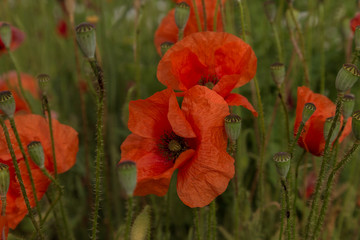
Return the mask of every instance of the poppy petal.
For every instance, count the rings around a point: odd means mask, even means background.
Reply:
[[[247,98],[239,94],[232,93],[227,96],[225,100],[231,106],[242,106],[251,111],[254,116],[257,117],[258,115],[257,111],[254,108],[251,104],[247,99]]]

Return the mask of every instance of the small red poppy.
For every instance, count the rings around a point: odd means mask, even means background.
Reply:
[[[45,155],[45,167],[49,172],[53,172],[53,161],[50,134],[47,120],[39,115],[28,114],[22,115],[15,115],[15,120],[22,143],[26,146],[33,141],[40,141],[43,147]],[[10,174],[10,186],[7,195],[7,199],[6,214],[9,227],[14,229],[25,216],[28,212],[23,198],[21,193],[19,184],[17,179],[12,161],[2,129],[0,132],[0,162],[8,165]],[[53,120],[53,130],[55,142],[57,165],[58,173],[62,173],[70,169],[76,163],[76,155],[78,151],[78,134],[73,128],[59,123],[57,120]],[[10,126],[9,121],[5,121],[9,130],[12,144],[15,152],[28,197],[30,201],[30,206],[35,207],[35,202],[30,182],[25,163],[18,145]],[[50,183],[49,179],[42,173],[38,166],[30,160],[30,166],[36,189],[38,199],[42,198]]]
[[[354,18],[352,18],[350,22],[350,26],[353,32],[355,32],[356,27],[360,25],[360,13],[357,13]]]
[[[294,128],[294,135],[296,134],[302,120],[302,114],[305,103],[312,103],[316,106],[316,110],[314,113],[306,123],[303,132],[298,141],[299,146],[303,148],[314,155],[318,156],[322,156],[325,146],[325,142],[323,130],[326,119],[335,115],[336,106],[332,101],[325,96],[320,94],[313,93],[309,88],[304,86],[302,87],[298,87],[297,95],[297,99],[296,118]],[[349,118],[346,125],[344,131],[339,139],[340,143],[351,131],[351,118]],[[342,122],[342,116],[341,119]]]
[[[19,47],[24,40],[25,38],[25,34],[21,31],[18,29],[12,26],[11,27],[12,36],[10,46],[10,50],[14,50]],[[7,52],[5,51],[7,51],[0,37],[0,55]],[[5,22],[3,22],[0,21],[0,26]]]
[[[257,59],[251,47],[239,38],[229,33],[202,32],[192,34],[175,44],[168,50],[159,63],[157,73],[158,80],[166,86],[175,90],[186,91],[197,85],[203,85],[208,86],[224,98],[229,105],[243,106],[252,112],[254,116],[257,116],[257,112],[245,97],[239,94],[231,93],[233,89],[244,85],[250,81],[255,76],[257,65]]]
[[[57,32],[57,33],[60,37],[67,38],[68,36],[68,29],[67,24],[65,20],[62,20],[58,21],[56,28]]]
[[[224,129],[224,118],[229,114],[228,105],[218,94],[203,86],[196,86],[186,92],[180,109],[174,92],[169,89],[159,92],[145,100],[130,101],[128,127],[132,132],[121,146],[121,161],[131,160],[137,163],[137,185],[134,194],[140,196],[151,194],[162,196],[167,192],[173,172],[178,168],[177,183],[177,192],[183,203],[191,207],[202,207],[208,204],[216,197],[225,191],[231,178],[234,174],[234,159],[226,152],[227,144],[227,138]]]

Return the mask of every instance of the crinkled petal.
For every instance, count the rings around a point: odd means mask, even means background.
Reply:
[[[258,115],[257,111],[254,108],[251,104],[247,99],[247,98],[239,94],[231,93],[233,94],[229,94],[225,99],[227,103],[231,106],[242,106],[251,111],[254,116],[257,117]]]

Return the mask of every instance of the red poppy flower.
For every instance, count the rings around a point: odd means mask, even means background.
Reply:
[[[257,59],[251,47],[239,38],[229,33],[203,32],[199,33],[195,33],[185,38],[174,45],[168,50],[161,60],[158,66],[157,75],[160,82],[169,87],[175,90],[186,91],[196,85],[202,85],[209,86],[226,100],[229,105],[243,106],[249,110],[257,117],[257,112],[244,96],[230,92],[234,89],[241,86],[249,82],[255,76],[257,64]]]
[[[327,118],[335,116],[336,107],[334,103],[324,95],[313,93],[308,87],[302,86],[304,87],[298,87],[297,96],[297,100],[296,117],[294,129],[294,135],[296,134],[302,120],[302,113],[304,105],[309,102],[314,104],[316,106],[316,110],[314,113],[306,123],[304,129],[304,131],[300,137],[298,142],[299,146],[303,148],[314,155],[318,156],[322,156],[325,146],[325,140],[323,134],[324,124]],[[351,118],[349,118],[346,125],[344,131],[339,139],[340,143],[351,131]],[[341,119],[342,122],[342,116]]]
[[[355,17],[351,19],[350,24],[350,26],[353,32],[355,32],[356,27],[360,25],[360,13],[357,13]]]
[[[159,92],[145,100],[130,101],[128,127],[133,132],[123,143],[121,147],[122,154],[121,161],[131,160],[137,163],[137,185],[134,194],[140,196],[151,194],[162,196],[166,194],[173,172],[178,168],[177,183],[177,192],[183,203],[191,207],[202,207],[208,204],[216,197],[225,191],[229,181],[234,176],[234,159],[226,152],[227,138],[224,129],[224,117],[229,114],[228,105],[218,94],[203,86],[196,86],[186,92],[180,109],[174,92],[169,89]]]
[[[62,20],[58,21],[56,28],[57,32],[57,33],[60,37],[67,38],[68,36],[68,29],[66,21]]]
[[[11,27],[12,37],[10,46],[10,50],[14,50],[19,47],[24,40],[25,36],[25,35],[23,32],[16,28],[12,26]],[[0,37],[0,55],[7,52],[5,51],[7,51]],[[5,22],[3,22],[0,21],[0,26]]]
[[[316,174],[313,170],[312,172],[310,172],[308,176],[307,176],[305,180],[306,184],[305,193],[305,199],[309,199],[313,194],[315,191],[316,178]]]
[[[154,42],[157,50],[161,56],[161,52],[160,45],[165,42],[169,42],[176,43],[178,40],[178,30],[177,26],[175,22],[175,9],[172,9],[163,19],[160,24],[155,34]],[[198,28],[197,22],[192,0],[175,0],[176,3],[185,2],[190,6],[190,15],[186,26],[184,30],[184,37],[196,32],[200,31]],[[205,3],[206,15],[207,31],[214,31],[214,21],[216,5],[217,0],[206,0]],[[201,24],[202,30],[204,30],[204,18],[202,0],[195,0]],[[217,18],[217,26],[216,30],[219,32],[223,31],[222,17],[221,16],[220,8],[219,6],[216,14]],[[224,4],[226,0],[222,0],[222,4]]]
[[[29,107],[20,93],[20,89],[19,89],[17,76],[15,71],[11,71],[11,72],[4,74],[0,77],[0,91],[10,90],[12,93],[14,97],[16,104],[16,112],[23,111],[29,113],[30,113],[30,109]],[[36,79],[31,76],[27,74],[21,73],[21,80],[24,90],[30,92],[32,96],[36,99],[39,99],[38,86]]]
[[[26,146],[33,141],[41,141],[45,155],[45,166],[49,172],[53,172],[53,164],[51,144],[50,134],[47,120],[39,115],[27,114],[23,115],[16,115],[15,120],[22,143]],[[14,229],[17,225],[25,216],[28,212],[17,180],[14,168],[4,135],[2,129],[0,132],[0,162],[8,164],[10,173],[10,186],[7,195],[7,202],[6,213],[9,227]],[[53,120],[53,130],[55,142],[58,173],[62,173],[70,169],[76,163],[76,156],[78,149],[78,134],[74,129],[68,126],[60,124],[57,120]],[[30,182],[25,163],[14,135],[12,131],[8,120],[6,124],[9,130],[12,144],[18,161],[22,177],[31,206],[35,207],[35,202]],[[42,198],[50,183],[48,179],[34,163],[30,160],[30,166],[35,185],[38,199]]]

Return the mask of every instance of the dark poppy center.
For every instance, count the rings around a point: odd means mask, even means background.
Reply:
[[[208,87],[210,89],[212,89],[219,81],[219,79],[217,75],[213,74],[212,75],[202,76],[198,83],[200,85]]]
[[[189,148],[188,144],[184,138],[177,135],[173,132],[165,132],[160,138],[160,143],[158,144],[159,150],[162,156],[163,156],[170,161],[171,161],[175,162],[177,158],[178,158],[180,154]]]

